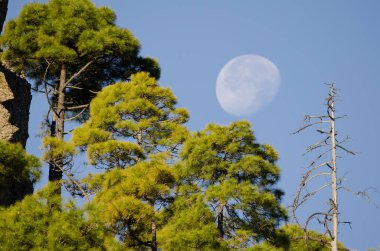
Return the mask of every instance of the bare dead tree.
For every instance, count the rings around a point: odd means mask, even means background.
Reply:
[[[317,156],[311,162],[306,171],[303,175],[298,189],[295,195],[292,207],[292,214],[297,224],[304,228],[305,235],[305,239],[308,239],[307,232],[310,222],[315,220],[324,226],[326,235],[331,238],[331,251],[338,251],[338,229],[339,223],[345,223],[350,224],[350,222],[339,222],[339,213],[338,190],[344,188],[342,185],[343,178],[338,178],[336,161],[337,157],[337,149],[349,154],[354,155],[356,154],[342,145],[350,139],[347,136],[344,140],[339,140],[335,125],[335,121],[346,116],[338,117],[335,114],[335,101],[337,92],[334,83],[329,84],[329,93],[326,99],[326,106],[327,110],[325,115],[315,116],[305,115],[304,121],[304,125],[292,134],[297,134],[309,128],[318,127],[316,131],[323,136],[321,140],[307,147],[304,154],[317,153]],[[331,197],[327,200],[329,208],[325,211],[312,213],[302,225],[296,215],[297,209],[309,200],[327,188],[331,188]],[[315,182],[322,177],[328,177],[328,181],[324,182],[315,189],[310,189]],[[322,125],[327,125],[327,128],[323,128]]]

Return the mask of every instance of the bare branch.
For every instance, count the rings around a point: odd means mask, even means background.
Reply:
[[[70,107],[66,107],[66,110],[73,110],[87,108],[89,107],[89,104],[84,104],[86,105],[82,105]]]
[[[328,150],[318,155],[317,158],[316,158],[309,164],[308,168],[309,168],[315,165],[319,159],[320,159],[325,155],[330,152],[331,152],[331,149],[328,149]],[[328,165],[327,163],[326,165]]]
[[[65,119],[63,120],[65,121],[69,121],[74,120],[82,115],[87,109],[87,107],[86,107],[82,109],[79,113],[72,117]]]
[[[45,96],[50,108],[57,117],[59,117],[59,116],[55,109],[54,110],[54,106],[51,102],[49,95],[48,88],[47,89],[46,75],[50,66],[50,62],[46,59],[45,59],[48,64],[45,70],[44,77],[43,75],[43,80],[45,92]],[[55,94],[55,90],[54,89],[53,95]]]
[[[317,116],[305,115],[304,117],[304,121],[308,120],[309,121],[312,119],[318,119],[323,120],[324,118],[328,118],[328,116],[323,115]]]
[[[302,154],[305,155],[311,152],[316,149],[326,146],[327,146],[330,144],[327,142],[330,138],[330,136],[329,136],[324,139],[318,142],[307,147],[305,152]]]
[[[369,204],[372,204],[375,208],[380,209],[380,206],[376,203],[373,200],[371,194],[370,196],[370,191],[372,191],[372,193],[380,194],[380,193],[376,188],[372,187],[365,188],[364,190],[358,191],[354,191],[351,189],[347,187],[343,187],[343,186],[339,188],[346,190],[345,191],[349,192],[355,196],[363,198],[367,200]]]
[[[77,77],[91,65],[95,60],[95,59],[90,61],[84,66],[76,73],[70,78],[68,79],[64,85],[64,88],[66,88],[71,81]]]
[[[336,148],[337,147],[343,150],[349,154],[354,155],[356,155],[354,152],[349,150],[342,146],[338,144],[336,144]]]
[[[321,172],[323,173],[318,173],[314,175],[304,182],[307,183],[314,179],[315,178],[320,176],[331,175],[331,172]]]
[[[94,91],[84,88],[78,87],[75,85],[70,85],[72,86],[68,86],[65,88],[72,89],[85,90],[85,89],[89,92],[95,94],[100,93],[98,91]]]
[[[339,221],[339,224],[348,224],[350,228],[351,229],[352,229],[352,225],[351,227],[352,222],[350,221]]]
[[[72,177],[73,175],[63,168],[63,166],[67,165],[67,164],[72,162],[72,159],[62,164],[62,166],[61,168],[61,165],[57,165],[56,161],[53,160],[54,164],[55,164],[54,167],[59,169],[56,169],[62,171],[70,181],[73,184],[79,189],[85,198],[88,203],[90,201],[88,195],[81,186],[78,181],[77,181]],[[70,166],[69,170],[71,168]],[[61,161],[60,159],[59,161]]]
[[[308,226],[311,220],[315,217],[317,217],[321,215],[327,217],[325,216],[329,216],[329,214],[324,212],[317,212],[312,214],[307,218],[307,219],[305,223],[304,229],[307,230],[308,228]]]
[[[329,123],[331,121],[326,121],[320,120],[322,121],[318,121],[313,123],[307,124],[303,126],[296,131],[290,134],[297,134],[306,129],[312,126],[319,124],[325,123]]]
[[[322,134],[326,134],[330,135],[330,132],[328,131],[324,131],[320,129],[317,129],[316,131]]]
[[[329,165],[329,162],[325,162],[315,166],[309,170],[303,175],[298,189],[295,195],[292,207],[292,212],[293,216],[297,223],[298,223],[298,220],[295,214],[295,212],[299,206],[300,206],[305,202],[303,201],[299,202],[301,197],[301,192],[302,194],[303,189],[312,178],[309,178],[311,174],[319,168],[324,166]]]
[[[341,116],[335,117],[335,120],[347,117],[347,115],[345,115]]]
[[[320,191],[327,187],[328,187],[332,184],[330,183],[328,183],[324,185],[315,190],[314,190],[311,192],[306,193],[305,195],[301,197],[301,201],[298,205],[298,207],[302,205],[304,203],[311,197],[318,193]]]
[[[31,87],[31,91],[32,90],[39,93],[45,93],[45,92],[40,90],[37,88]]]

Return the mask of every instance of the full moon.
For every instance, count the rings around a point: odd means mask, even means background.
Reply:
[[[245,115],[250,115],[271,102],[275,96],[280,86],[281,80],[279,71],[275,65],[269,60],[261,56],[255,55],[244,55],[232,59],[223,67],[218,76],[216,86],[216,93],[218,101],[223,109],[228,113],[232,115],[236,115],[240,116]]]

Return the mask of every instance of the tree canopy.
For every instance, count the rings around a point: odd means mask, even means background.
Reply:
[[[158,64],[154,59],[139,57],[140,44],[130,31],[119,27],[115,24],[116,16],[113,11],[106,7],[97,7],[89,0],[51,0],[46,3],[30,3],[24,6],[19,16],[7,23],[3,34],[0,38],[0,45],[3,49],[2,58],[11,69],[34,80],[39,91],[45,92],[49,106],[51,118],[46,121],[49,125],[51,136],[63,140],[66,133],[64,124],[68,120],[82,120],[87,118],[87,108],[90,101],[101,88],[116,81],[129,79],[131,73],[144,70],[149,71],[157,79],[161,73]],[[62,160],[57,159],[49,168],[49,181],[60,181],[66,169]]]
[[[97,167],[114,170],[89,178],[90,191],[95,189],[96,195],[94,201],[97,209],[101,211],[102,217],[115,235],[119,236],[127,247],[145,246],[157,251],[156,230],[162,223],[162,214],[173,199],[173,189],[176,179],[174,172],[168,164],[170,156],[176,153],[177,148],[186,138],[188,134],[187,129],[182,125],[188,120],[188,115],[185,109],[175,107],[176,99],[170,89],[160,87],[155,78],[150,77],[149,73],[142,72],[132,75],[129,82],[117,83],[104,88],[91,103],[89,120],[73,131],[73,144],[86,151],[91,164]]]
[[[33,192],[33,185],[40,179],[40,163],[38,158],[31,155],[27,154],[20,144],[14,144],[3,141],[0,140],[0,206],[7,206],[12,204],[19,200],[23,199],[24,196]]]
[[[327,251],[331,250],[331,244],[330,246],[331,239],[322,234],[315,231],[309,230],[306,232],[302,228],[297,225],[285,225],[278,229],[276,236],[273,240],[263,242],[258,245],[254,246],[250,251],[286,251],[284,250],[293,251],[304,250],[323,251]],[[338,243],[338,250],[348,250],[342,243]]]
[[[157,63],[149,59],[145,61],[138,56],[140,44],[130,31],[116,26],[116,16],[113,11],[106,7],[97,8],[90,0],[52,0],[47,3],[30,3],[24,6],[17,18],[9,21],[6,25],[1,41],[4,52],[2,57],[11,67],[20,72],[24,71],[27,77],[37,80],[37,85],[47,81],[55,81],[60,74],[62,64],[66,64],[68,76],[72,76],[87,64],[91,62],[86,71],[82,72],[70,81],[72,85],[80,83],[84,89],[84,85],[90,86],[89,90],[97,91],[102,85],[111,83],[117,79],[128,78],[131,72],[148,66],[154,71],[150,72],[156,77],[160,76]]]
[[[151,161],[138,163],[132,167],[125,169],[114,169],[108,172],[92,177],[89,181],[91,188],[97,190],[96,195],[92,203],[98,216],[109,230],[117,236],[127,248],[149,247],[153,250],[157,250],[156,232],[164,223],[165,210],[169,204],[173,201],[173,190],[175,179],[172,168],[168,166],[162,156],[156,156]]]
[[[286,210],[280,206],[281,191],[274,187],[279,178],[279,169],[275,164],[279,154],[270,146],[258,144],[247,121],[238,121],[226,126],[212,124],[208,125],[205,130],[196,133],[186,141],[180,155],[182,160],[177,167],[180,185],[183,189],[182,195],[186,201],[190,196],[195,196],[194,200],[201,204],[193,209],[198,210],[208,208],[211,212],[218,231],[219,241],[225,242],[228,247],[234,249],[245,248],[262,239],[267,239],[274,236],[276,227],[281,221],[286,219]],[[174,216],[172,226],[182,227]],[[185,215],[178,213],[179,221],[187,221],[180,218]],[[195,212],[187,214],[191,217],[199,214]],[[189,206],[184,206],[185,210],[189,211]],[[197,199],[198,195],[202,199]]]
[[[160,87],[155,78],[150,77],[149,73],[141,72],[131,76],[130,82],[121,82],[104,88],[91,103],[89,120],[73,131],[73,143],[78,146],[87,149],[87,155],[92,164],[107,168],[121,167],[121,168],[129,166],[135,163],[140,159],[146,158],[149,154],[168,151],[174,154],[178,147],[186,138],[188,134],[187,130],[183,125],[188,119],[188,112],[184,109],[175,107],[177,101],[170,89],[166,88]]]
[[[54,192],[56,184],[50,184],[32,196],[28,196],[22,201],[17,203],[9,208],[0,210],[0,241],[2,250],[103,250],[117,250],[118,244],[114,241],[113,236],[109,235],[102,229],[102,225],[94,221],[89,221],[85,216],[85,211],[77,208],[73,202],[64,203],[61,208],[49,206],[52,202],[61,203],[61,197]]]

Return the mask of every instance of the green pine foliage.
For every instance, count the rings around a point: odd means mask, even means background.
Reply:
[[[85,121],[88,116],[88,105],[97,92],[103,87],[117,81],[129,79],[132,73],[145,70],[150,72],[157,79],[161,73],[158,64],[154,59],[139,57],[140,45],[138,41],[129,30],[116,26],[116,14],[107,7],[96,7],[91,0],[51,0],[46,3],[33,2],[25,5],[22,9],[18,17],[7,23],[3,34],[0,38],[1,61],[17,73],[34,80],[38,90],[45,93],[50,107],[50,116],[47,120],[49,126],[50,134],[60,140],[64,140],[66,121],[70,120]],[[61,181],[63,177],[63,169],[67,168],[64,159],[56,159],[49,164],[49,181]],[[49,151],[56,151],[50,147]]]
[[[113,236],[107,235],[100,223],[86,219],[84,211],[76,207],[73,202],[68,202],[60,207],[50,207],[51,203],[61,203],[61,197],[55,193],[56,188],[56,184],[50,184],[43,189],[32,196],[28,196],[22,201],[17,203],[9,208],[0,210],[0,250],[99,250],[118,250],[118,243],[114,241]]]
[[[185,193],[181,196],[188,197],[192,192],[202,197],[202,201],[212,213],[218,232],[219,239],[227,244],[229,248],[239,250],[250,246],[264,238],[272,238],[275,234],[275,229],[281,221],[286,219],[286,210],[280,206],[281,191],[274,187],[279,178],[280,171],[275,163],[278,158],[278,154],[271,146],[258,144],[247,121],[239,121],[227,126],[211,124],[203,131],[196,133],[186,141],[180,155],[183,160],[178,166],[178,171],[180,179],[180,184],[186,186]],[[173,219],[176,226],[176,214]]]
[[[228,250],[225,242],[221,241],[218,237],[218,231],[213,214],[203,200],[201,195],[197,194],[189,195],[188,193],[187,196],[177,196],[173,205],[171,206],[170,211],[173,215],[168,217],[168,221],[158,233],[158,240],[162,249],[162,250],[175,251],[186,250],[193,251],[200,250],[211,251]]]
[[[39,71],[44,70],[47,62],[51,62],[50,69],[53,76],[59,75],[60,63],[66,63],[69,69],[74,71],[76,67],[82,67],[91,60],[98,59],[102,67],[97,67],[101,70],[102,80],[113,76],[109,74],[126,71],[131,68],[121,69],[137,59],[140,47],[139,43],[127,29],[123,29],[116,26],[116,16],[114,12],[106,7],[97,8],[90,0],[50,0],[47,4],[35,2],[25,5],[17,18],[9,21],[6,25],[1,41],[4,50],[3,59],[7,61],[18,70],[26,71],[28,76],[40,79],[41,75]],[[90,72],[91,75],[98,75],[97,72]],[[110,63],[111,68],[107,68],[106,63]],[[107,75],[105,70],[112,70]]]
[[[166,208],[173,200],[173,195],[172,191],[175,181],[175,177],[172,168],[167,165],[164,156],[159,155],[152,157],[151,161],[141,162],[129,168],[125,169],[116,168],[105,173],[87,179],[89,183],[89,188],[97,191],[94,199],[91,203],[94,209],[92,215],[100,219],[107,228],[107,230],[115,234],[125,247],[130,249],[139,247],[146,248],[152,246],[152,223],[158,229],[164,224],[165,212]]]
[[[285,225],[277,230],[276,237],[270,241],[266,241],[259,244],[247,250],[248,251],[305,251],[309,250],[318,251],[327,251],[331,250],[331,239],[324,235],[315,231],[309,230],[305,233],[303,229],[297,225]],[[342,243],[338,243],[338,250],[348,250]]]
[[[128,249],[138,246],[154,248],[157,244],[156,237],[156,232],[163,224],[167,208],[174,199],[173,189],[176,179],[173,169],[167,163],[171,162],[179,146],[188,136],[187,130],[183,125],[188,119],[188,112],[182,108],[176,108],[176,99],[170,89],[160,87],[155,78],[151,77],[149,73],[142,72],[132,75],[129,82],[117,83],[104,88],[91,103],[89,120],[81,126],[74,130],[72,140],[75,145],[86,151],[90,164],[103,168],[112,170],[87,179],[89,190],[96,193],[93,203],[109,231],[113,232]]]
[[[64,141],[55,137],[46,137],[44,138],[43,139],[43,147],[45,151],[43,157],[42,155],[42,159],[48,163],[52,163],[52,164],[58,161],[62,161],[64,166],[67,168],[72,166],[74,157],[77,152],[74,145],[72,143]]]
[[[14,144],[0,140],[0,206],[5,206],[10,205],[17,201],[22,199],[24,196],[33,192],[33,185],[40,179],[40,164],[39,159],[31,155],[28,155],[20,144]]]
[[[376,248],[378,249],[372,248],[367,249],[367,251],[379,251],[380,249],[380,245]]]
[[[149,72],[158,79],[160,72],[158,64],[154,59],[139,57],[140,44],[130,31],[116,26],[116,14],[107,7],[97,7],[89,0],[51,0],[46,3],[33,2],[25,5],[16,19],[11,20],[6,24],[3,34],[0,38],[0,45],[3,51],[1,59],[7,62],[7,65],[17,72],[22,73],[36,82],[37,86],[47,83],[52,86],[56,85],[64,64],[69,78],[80,72],[72,78],[70,86],[65,91],[66,101],[72,106],[88,104],[94,96],[94,92],[98,91],[104,86],[121,79],[128,79],[131,73],[144,70]],[[67,110],[68,115],[77,112],[76,110]],[[87,63],[91,64],[83,71],[79,72]]]
[[[99,167],[108,168],[113,168],[117,167],[122,168],[130,166],[147,157],[149,154],[167,151],[174,154],[179,146],[186,138],[188,134],[187,130],[183,125],[188,119],[188,112],[184,109],[175,107],[177,101],[170,89],[159,86],[155,78],[151,77],[149,73],[141,72],[131,76],[130,82],[123,82],[105,87],[90,104],[90,119],[81,126],[74,130],[73,135],[73,143],[83,149],[87,149],[87,155],[91,163]]]

